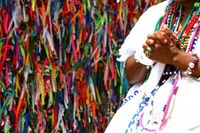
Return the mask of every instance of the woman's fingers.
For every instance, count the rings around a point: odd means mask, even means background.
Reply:
[[[156,43],[157,39],[156,35],[155,34],[154,32],[153,34],[149,34],[147,37],[146,44],[150,46],[151,46]]]
[[[171,45],[175,44],[175,42],[177,38],[175,33],[171,31],[168,27],[166,27],[161,31],[165,32],[165,35],[168,36],[173,44]]]
[[[146,42],[144,45],[143,43],[143,49],[146,50],[148,46]]]
[[[175,37],[176,38],[174,34],[173,35],[173,31],[172,33],[168,28],[161,30],[155,33],[155,35],[157,38],[161,43],[161,44],[165,44],[169,46],[173,46],[175,41]]]
[[[147,39],[146,42],[146,44],[150,46],[154,44],[156,42],[152,39]]]
[[[160,43],[161,45],[165,45],[172,46],[176,43],[174,43],[176,39],[176,36],[169,28],[165,27],[165,28],[156,32],[152,34],[149,34],[147,37],[146,43],[151,46],[152,45],[156,43]]]
[[[165,35],[165,32],[161,31],[157,32],[155,34],[158,40],[163,44],[168,44],[170,42],[170,38]]]

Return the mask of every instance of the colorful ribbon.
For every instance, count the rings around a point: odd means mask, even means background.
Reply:
[[[140,16],[147,7],[162,1],[156,1],[122,0],[117,3],[112,0],[103,0],[99,1],[95,0],[59,0],[55,1],[49,0],[2,0],[0,3],[0,91],[0,129],[3,132],[82,132],[103,132],[116,110],[121,104],[122,99],[128,90],[128,85],[125,81],[123,66],[115,60],[118,56],[118,50],[125,38]]]

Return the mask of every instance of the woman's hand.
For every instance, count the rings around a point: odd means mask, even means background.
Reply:
[[[174,57],[181,51],[176,47],[175,43],[176,39],[176,35],[169,29],[168,28],[164,28],[164,29],[158,31],[152,34],[149,34],[147,38],[146,42],[143,46],[144,50],[144,52],[150,59],[167,64],[173,64]]]
[[[147,37],[146,43],[150,46],[151,45],[156,42],[157,42],[163,45],[173,46],[174,45],[176,40],[176,36],[175,33],[173,33],[169,28],[165,28],[163,29],[158,31],[152,34],[149,34]]]

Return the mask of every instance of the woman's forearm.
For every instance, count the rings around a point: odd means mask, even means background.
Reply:
[[[192,55],[186,52],[183,52],[181,51],[173,58],[172,65],[179,67],[181,70],[186,71],[187,71],[189,64],[191,61]],[[192,73],[191,76],[195,77],[197,77],[195,78],[200,77],[200,59],[199,57],[198,61],[197,61],[194,69],[192,69]]]
[[[128,81],[130,84],[134,84],[139,82],[144,81],[145,78],[148,71],[146,67],[147,66],[145,66],[138,62],[137,63],[136,59],[132,56],[128,58],[125,65],[125,69],[126,77]]]

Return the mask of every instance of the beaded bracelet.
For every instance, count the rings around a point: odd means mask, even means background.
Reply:
[[[192,73],[192,71],[195,67],[198,61],[198,57],[196,53],[192,53],[192,55],[190,63],[188,65],[188,69],[187,67],[186,73],[187,75],[191,75]]]

